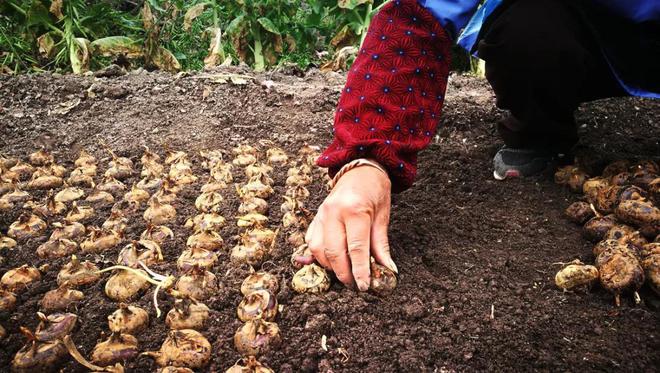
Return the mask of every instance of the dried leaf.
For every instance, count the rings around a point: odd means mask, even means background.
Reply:
[[[151,30],[154,26],[154,17],[148,2],[146,0],[142,9],[142,13],[143,25],[145,30]]]
[[[225,59],[224,53],[222,47],[221,39],[222,33],[220,27],[215,27],[210,30],[212,34],[211,42],[209,48],[209,55],[204,59],[204,63],[206,68],[210,68],[216,66],[220,61],[224,61]]]
[[[331,39],[330,43],[333,47],[337,48],[341,48],[350,45],[354,45],[357,39],[355,34],[352,29],[349,25],[345,25],[345,26],[341,28],[339,32]]]
[[[347,46],[336,52],[334,58],[330,61],[327,62],[320,67],[320,70],[324,72],[333,71],[337,71],[346,70],[349,58],[355,56],[357,53],[357,48],[353,46]]]
[[[50,31],[38,37],[37,42],[39,48],[39,52],[42,57],[47,58],[52,57],[54,51],[55,43],[52,37]]]
[[[87,71],[89,67],[90,57],[90,41],[84,38],[75,38],[74,41],[75,41],[69,51],[69,55],[72,68],[72,70],[75,74],[79,74]]]
[[[123,55],[129,58],[140,58],[143,54],[142,47],[138,42],[128,37],[122,36],[111,36],[94,40],[91,44],[93,55],[100,55],[104,57],[110,57],[118,55]]]
[[[192,25],[192,21],[200,15],[202,14],[207,4],[205,3],[200,3],[189,8],[184,17],[183,28],[185,31],[189,31]]]
[[[51,3],[49,11],[52,14],[59,20],[61,20],[64,16],[62,12],[63,0],[53,0]]]
[[[68,113],[80,104],[81,100],[79,97],[75,99],[64,102],[58,104],[57,107],[52,110],[49,111],[49,115],[51,114],[55,114],[64,115]]]
[[[287,48],[288,52],[295,52],[297,48],[297,44],[295,39],[294,37],[290,35],[286,35],[284,39],[287,44]]]
[[[162,47],[159,47],[155,56],[154,57],[153,62],[156,67],[161,70],[171,72],[178,72],[181,68],[180,64],[174,55],[168,50]]]
[[[338,3],[337,3],[340,8],[349,9],[351,10],[355,8],[360,5],[367,3],[373,3],[373,0],[338,0]]]

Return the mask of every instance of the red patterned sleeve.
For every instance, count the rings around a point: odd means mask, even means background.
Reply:
[[[317,161],[319,166],[328,167],[331,177],[345,164],[357,158],[373,158],[387,169],[395,192],[401,191],[411,186],[416,175],[417,153],[429,144],[434,135],[441,113],[449,71],[449,52],[451,41],[440,24],[429,11],[419,5],[416,0],[393,0],[382,8],[373,19],[365,40],[349,73],[336,110],[334,120],[334,140]]]

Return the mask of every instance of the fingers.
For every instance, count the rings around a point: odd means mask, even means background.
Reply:
[[[359,291],[364,291],[368,290],[370,282],[370,247],[371,225],[371,217],[365,213],[355,213],[345,217],[346,237],[348,255],[352,264],[352,273]]]
[[[324,239],[323,224],[322,222],[323,216],[320,210],[308,228],[305,239],[311,252],[320,265],[328,269],[330,265],[328,261],[325,256],[324,249]]]
[[[398,269],[391,257],[388,235],[389,213],[386,212],[377,218],[376,219],[371,229],[371,244],[372,254],[377,262],[387,267],[396,273],[398,273]]]
[[[354,283],[351,271],[351,263],[347,252],[346,239],[346,233],[344,223],[337,217],[329,217],[326,222],[326,226],[324,232],[324,256],[329,263],[329,267],[333,270],[337,278],[343,283],[348,286],[352,286]]]

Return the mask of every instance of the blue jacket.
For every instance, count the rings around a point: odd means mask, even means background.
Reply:
[[[469,51],[473,51],[475,45],[482,26],[487,17],[492,14],[494,10],[502,4],[504,0],[486,0],[483,5],[479,6],[481,0],[417,0],[420,4],[431,12],[453,38],[457,39],[457,43]],[[660,22],[660,1],[656,0],[590,0],[596,5],[605,8],[611,12],[637,24],[648,22]],[[639,85],[629,81],[610,63],[613,72],[622,86],[630,95],[653,98],[660,98],[660,92],[652,92],[639,86]],[[601,45],[607,59],[607,45]],[[660,68],[658,68],[658,74],[660,74]]]

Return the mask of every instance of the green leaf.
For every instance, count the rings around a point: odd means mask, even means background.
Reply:
[[[243,22],[246,16],[244,12],[232,20],[228,26],[227,27],[225,31],[227,34],[231,34],[240,31]]]
[[[27,26],[34,26],[41,25],[48,28],[53,25],[53,23],[48,9],[39,1],[33,1],[31,6],[27,13]]]
[[[111,36],[94,40],[91,44],[93,55],[100,55],[104,57],[108,57],[122,54],[129,58],[137,58],[143,56],[143,51],[139,41],[123,36]]]
[[[360,5],[367,3],[373,3],[373,0],[338,0],[338,5],[340,8],[349,9],[351,10],[355,8]]]
[[[261,24],[264,29],[271,33],[278,35],[280,35],[280,32],[275,25],[271,20],[265,17],[262,17],[258,19],[259,24]]]

